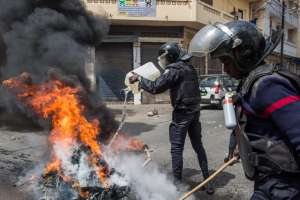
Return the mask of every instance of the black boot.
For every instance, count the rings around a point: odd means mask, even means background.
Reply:
[[[213,182],[209,182],[206,189],[206,193],[210,195],[214,194],[214,187],[212,183]]]
[[[200,163],[200,167],[202,171],[203,176],[205,180],[209,177],[209,174],[207,161],[203,161],[201,162]],[[206,187],[206,189],[207,194],[212,195],[214,192],[214,188],[212,183],[210,182],[209,182]],[[203,188],[204,190],[205,188],[205,187]]]
[[[233,152],[232,152],[228,153],[228,154],[224,159],[224,163],[226,163],[231,159],[233,158]]]

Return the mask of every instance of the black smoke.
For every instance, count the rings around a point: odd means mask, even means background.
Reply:
[[[4,58],[0,58],[3,64],[5,63],[0,72],[0,80],[4,80],[28,71],[35,82],[44,81],[49,77],[49,71],[56,71],[62,79],[75,80],[76,84],[78,83],[87,88],[87,81],[84,72],[84,66],[87,56],[87,48],[99,45],[102,39],[108,32],[108,23],[106,19],[101,16],[97,16],[86,10],[84,5],[81,0],[0,0],[0,50],[4,49]],[[112,116],[103,103],[101,103],[98,95],[88,92],[84,102],[90,110],[91,117],[97,117],[103,126],[101,128],[104,133],[110,133],[116,128],[116,123]],[[2,90],[0,100],[0,113],[15,113],[14,118],[17,118],[27,112],[12,98]]]
[[[0,0],[0,28],[6,49],[6,67],[2,70],[2,74],[5,78],[13,76],[25,71],[34,74],[40,75],[47,72],[49,66],[55,67],[67,74],[76,74],[80,79],[84,79],[82,71],[86,56],[88,46],[95,46],[99,44],[108,30],[108,25],[106,20],[99,16],[94,15],[85,9],[84,4],[79,0],[16,0],[10,1],[4,0]]]

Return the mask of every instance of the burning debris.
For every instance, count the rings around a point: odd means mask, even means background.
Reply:
[[[82,97],[86,92],[81,88],[68,85],[60,80],[55,76],[51,76],[50,80],[40,84],[33,83],[31,76],[27,72],[20,75],[21,76],[4,81],[3,85],[16,96],[18,100],[24,103],[27,107],[31,109],[40,117],[51,120],[52,129],[49,138],[49,142],[51,146],[51,158],[45,169],[40,182],[43,193],[48,198],[49,193],[53,199],[82,199],[91,200],[114,199],[121,199],[129,193],[130,189],[130,185],[126,177],[109,166],[107,156],[124,151],[137,151],[142,152],[147,146],[138,140],[120,135],[113,142],[110,149],[105,149],[105,145],[101,144],[98,137],[101,133],[101,122],[96,118],[89,118],[87,108],[81,101]],[[117,185],[111,181],[112,176],[116,176],[122,180],[122,184]],[[57,193],[52,193],[54,189]]]

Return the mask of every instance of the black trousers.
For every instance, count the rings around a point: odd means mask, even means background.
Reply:
[[[292,180],[280,178],[268,178],[267,180],[263,181],[255,182],[254,191],[253,196],[252,194],[251,200],[300,200],[300,179],[296,179]]]
[[[209,176],[207,158],[202,142],[201,128],[201,124],[199,121],[200,111],[193,113],[188,113],[181,111],[174,110],[172,116],[172,122],[170,125],[169,133],[171,146],[172,166],[173,174],[175,179],[182,180],[183,158],[183,153],[186,135],[188,134],[190,138],[192,146],[197,155],[200,167],[202,171],[204,178],[206,178]]]
[[[230,135],[229,148],[228,146],[229,150],[229,154],[233,154],[237,144],[235,131],[233,130]]]

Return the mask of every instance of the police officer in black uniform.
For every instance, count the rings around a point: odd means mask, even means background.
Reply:
[[[197,73],[192,65],[188,64],[191,56],[183,52],[177,43],[166,43],[160,47],[158,61],[161,68],[165,69],[164,73],[155,81],[151,81],[137,75],[136,74],[130,78],[130,82],[133,83],[139,80],[141,88],[152,94],[158,94],[170,89],[171,103],[173,107],[172,122],[169,128],[169,136],[171,144],[172,165],[173,175],[176,182],[180,182],[182,180],[183,158],[183,153],[186,135],[189,135],[194,150],[197,154],[199,163],[205,180],[209,175],[208,166],[206,153],[203,146],[201,138],[201,123],[199,122],[200,110],[200,99],[201,101]],[[211,182],[207,188],[207,193],[211,195],[214,191]]]
[[[239,120],[239,125],[236,130],[238,136],[240,155],[245,174],[250,179],[255,181],[254,192],[251,198],[253,200],[299,200],[300,198],[300,129],[300,84],[299,77],[289,72],[281,65],[275,65],[267,64],[263,61],[274,49],[278,44],[282,35],[282,31],[277,36],[271,37],[266,40],[253,24],[245,21],[235,21],[224,24],[218,23],[206,26],[197,33],[190,44],[190,50],[192,54],[200,56],[205,55],[209,55],[213,58],[218,58],[224,65],[225,71],[230,75],[241,80],[241,84],[238,91],[237,106],[237,116]]]

